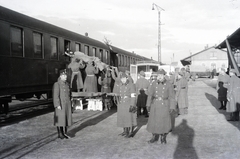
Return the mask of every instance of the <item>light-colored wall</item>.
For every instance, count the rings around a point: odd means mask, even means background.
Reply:
[[[211,48],[198,54],[194,56],[192,56],[192,64],[190,65],[194,66],[205,67],[207,69],[211,70],[215,67],[217,71],[223,68],[227,69],[228,65],[228,62],[227,53],[221,50],[213,48]]]

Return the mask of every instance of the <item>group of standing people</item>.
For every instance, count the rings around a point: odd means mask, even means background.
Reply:
[[[71,95],[71,90],[73,83],[73,78],[77,78],[77,91],[94,92],[98,92],[97,87],[97,83],[102,86],[100,91],[108,93],[113,92],[115,101],[117,106],[117,126],[123,128],[123,132],[119,135],[129,138],[134,136],[134,129],[137,125],[137,117],[142,114],[150,118],[148,119],[147,130],[154,136],[147,142],[152,143],[157,142],[161,135],[161,143],[166,143],[167,134],[173,130],[175,118],[178,114],[187,114],[188,101],[187,98],[188,80],[186,71],[183,69],[173,74],[172,77],[167,77],[166,73],[162,68],[153,74],[150,80],[145,79],[145,73],[141,70],[140,76],[135,85],[130,75],[129,71],[122,72],[118,72],[117,68],[108,67],[101,71],[101,74],[98,79],[95,75],[100,71],[90,61],[85,69],[87,75],[86,76],[85,82],[79,81],[81,78],[81,72],[77,72],[85,66],[79,65],[80,61],[76,59],[76,66],[74,64],[67,66],[72,69],[73,74],[71,77],[71,81],[68,85],[67,78],[67,74],[66,70],[60,71],[60,75],[58,81],[54,84],[53,91],[53,95],[55,111],[54,116],[54,125],[57,126],[58,133],[58,137],[62,139],[70,137],[67,134],[67,127],[72,126]],[[111,97],[107,96],[103,96],[103,102],[109,101]],[[114,81],[114,85],[112,89],[110,89],[112,81]]]
[[[228,121],[239,121],[240,102],[239,93],[240,95],[240,80],[237,76],[236,71],[235,69],[230,69],[229,72],[229,76],[225,71],[225,69],[221,69],[221,70],[219,73],[217,85],[218,100],[220,101],[221,105],[222,106],[218,109],[226,110],[226,112],[230,113],[230,119],[229,117]]]
[[[166,73],[162,68],[156,72],[152,74],[150,80],[145,79],[145,73],[142,71],[140,71],[138,79],[135,84],[132,82],[130,76],[120,72],[118,81],[120,81],[114,86],[119,87],[114,91],[119,97],[118,103],[117,120],[117,126],[123,128],[123,133],[119,134],[128,138],[134,136],[133,132],[135,127],[137,126],[137,117],[142,114],[146,117],[149,117],[147,127],[148,132],[152,133],[152,138],[147,142],[152,143],[157,142],[161,137],[161,144],[167,144],[166,138],[168,133],[172,130],[174,126],[175,118],[178,114],[187,114],[188,102],[187,94],[188,84],[188,75],[184,68],[174,74],[173,77],[167,77]],[[133,112],[133,107],[137,107],[135,109]]]

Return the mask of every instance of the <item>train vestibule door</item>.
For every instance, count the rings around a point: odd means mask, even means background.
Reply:
[[[138,76],[137,65],[135,65],[131,64],[130,67],[130,74],[134,82],[135,84],[138,78]]]

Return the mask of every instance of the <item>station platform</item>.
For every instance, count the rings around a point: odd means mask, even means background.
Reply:
[[[119,135],[123,129],[116,126],[117,120],[117,116],[116,109],[108,111],[89,111],[85,109],[80,111],[74,111],[73,116],[74,125],[70,127],[69,132],[70,139],[58,139],[56,129],[53,125],[53,113],[49,113],[0,128],[0,158],[14,159],[18,158],[29,159],[44,159],[48,158],[55,159],[140,159],[203,159],[240,159],[240,122],[231,122],[227,121],[230,115],[223,110],[219,110],[220,104],[217,98],[217,92],[214,86],[217,80],[207,79],[198,79],[195,81],[190,81],[188,93],[189,101],[189,110],[187,115],[179,115],[176,119],[175,124],[175,128],[167,137],[167,144],[162,144],[159,142],[152,144],[146,142],[151,138],[151,134],[147,132],[146,127],[148,118],[141,116],[138,119],[138,126],[135,130],[135,136],[132,138],[125,138]]]

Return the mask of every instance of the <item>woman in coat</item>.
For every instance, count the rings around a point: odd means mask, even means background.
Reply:
[[[72,124],[72,112],[71,108],[70,91],[69,85],[66,81],[67,77],[66,72],[66,70],[62,70],[61,72],[60,70],[60,76],[57,82],[54,83],[53,90],[53,102],[55,110],[54,113],[54,125],[57,126],[58,136],[58,137],[62,139],[65,138],[69,138],[69,136],[67,136],[67,126],[71,126]],[[64,133],[63,127],[65,128],[65,132]]]
[[[176,89],[176,99],[178,106],[179,110],[179,114],[188,114],[188,79],[187,81],[185,74],[186,76],[185,72],[181,71],[178,74],[178,79],[176,87],[177,91]]]
[[[231,76],[228,89],[227,96],[228,101],[226,111],[230,113],[231,113],[231,118],[227,121],[239,121],[239,112],[240,96],[240,80],[236,75],[236,71],[233,69],[232,68],[229,72],[230,77]]]
[[[83,84],[82,75],[80,69],[83,69],[85,66],[85,64],[83,64],[83,61],[77,58],[72,59],[74,58],[71,59],[74,61],[70,61],[72,62],[68,65],[68,69],[69,67],[72,71],[71,80],[70,86],[73,92],[74,91],[80,92],[81,90],[82,88],[83,90]],[[73,84],[74,80],[73,82],[75,75],[77,78],[76,82],[77,88],[72,87],[75,85]]]
[[[175,96],[172,84],[171,84],[166,80],[164,76],[165,72],[164,70],[159,70],[158,73],[157,80],[153,82],[148,91],[148,98],[147,103],[148,111],[150,108],[150,112],[147,127],[147,131],[153,134],[152,139],[147,142],[152,143],[159,141],[158,140],[160,134],[161,136],[161,143],[165,143],[166,145],[166,137],[172,128],[171,121],[170,113],[176,108]]]
[[[97,67],[95,66],[94,61],[89,61],[85,70],[85,71],[87,75],[85,79],[83,90],[83,92],[98,92],[97,85],[97,78],[95,74],[98,74],[99,71]]]
[[[117,125],[118,127],[122,127],[124,129],[124,133],[119,134],[128,138],[133,137],[133,130],[134,128],[137,124],[137,119],[136,112],[130,112],[130,106],[136,106],[136,101],[135,96],[136,96],[134,84],[129,82],[127,78],[126,74],[122,74],[121,77],[121,82],[119,88],[119,92],[116,93],[120,96],[120,99],[117,106]]]

